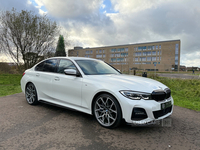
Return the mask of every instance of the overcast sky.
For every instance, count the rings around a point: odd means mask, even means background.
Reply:
[[[9,10],[13,7],[20,11],[22,9],[31,10],[41,14],[45,13],[59,24],[69,34],[69,39],[73,42],[72,46],[94,47],[115,45],[140,43],[149,42],[181,39],[181,65],[192,66],[196,66],[200,67],[200,0],[55,0],[0,0],[0,10]]]

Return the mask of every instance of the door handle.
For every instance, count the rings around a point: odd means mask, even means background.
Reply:
[[[36,76],[39,77],[40,76],[39,73],[36,73]]]
[[[60,80],[59,77],[55,77],[54,79],[55,81],[59,81]]]

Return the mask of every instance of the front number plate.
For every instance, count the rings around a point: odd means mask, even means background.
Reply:
[[[161,109],[165,109],[171,106],[171,104],[172,106],[171,101],[164,103],[161,104]]]

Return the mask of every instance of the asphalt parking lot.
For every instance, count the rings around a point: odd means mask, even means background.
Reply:
[[[171,123],[164,126],[160,124],[151,125],[146,127],[133,127],[129,125],[123,125],[118,128],[112,130],[101,127],[92,116],[83,113],[44,104],[33,106],[28,105],[23,93],[13,95],[4,97],[0,97],[0,150],[8,150],[17,149],[23,150],[32,149],[43,150],[66,149],[72,150],[76,149],[84,150],[88,150],[92,149],[96,150],[109,149],[119,150],[123,149],[152,150],[166,150],[170,149],[175,150],[200,150],[200,112],[198,112],[175,106],[173,115],[167,120]]]

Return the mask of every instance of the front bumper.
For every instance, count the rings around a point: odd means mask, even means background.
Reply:
[[[165,118],[171,115],[173,111],[173,106],[174,102],[172,97],[169,98],[163,101],[158,102],[154,100],[142,100],[144,99],[138,100],[132,100],[125,97],[121,95],[118,95],[120,99],[120,103],[122,111],[123,117],[128,124],[137,124],[139,125],[144,124],[148,124],[155,121],[164,119]],[[142,118],[134,118],[133,116],[134,108],[138,109],[139,108],[143,109],[146,113],[146,117]],[[166,107],[162,108],[161,108],[164,104],[168,104],[171,103],[171,105],[166,105]]]

